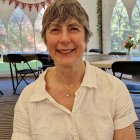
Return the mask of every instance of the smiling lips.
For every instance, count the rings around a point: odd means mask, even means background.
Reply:
[[[59,49],[61,50],[57,49],[56,51],[62,54],[67,54],[71,53],[76,49]]]

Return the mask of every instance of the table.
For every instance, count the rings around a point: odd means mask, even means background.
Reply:
[[[116,55],[100,54],[87,53],[83,55],[83,60],[85,60],[89,62],[91,62],[89,63],[100,68],[106,68],[104,69],[108,68],[111,68],[113,62],[114,63],[116,61],[140,61],[140,56],[138,57],[129,57],[126,55]]]
[[[26,52],[18,52],[10,53],[11,54],[19,54],[25,57],[27,61],[28,60],[38,60],[37,54],[48,54],[48,52],[46,51],[42,52],[28,52],[30,53]],[[7,56],[9,53],[5,53],[7,54],[3,54],[3,62],[8,62],[9,64],[9,61],[7,57]]]
[[[126,55],[122,56],[121,54],[120,56],[116,55],[118,56],[114,55],[102,54],[88,54],[84,56],[84,59],[88,61],[89,62],[91,62],[89,63],[100,68],[106,68],[104,69],[109,68],[111,68],[113,62],[118,61],[128,61],[129,60]]]
[[[135,60],[128,58],[116,58],[118,59],[107,60],[101,61],[91,62],[89,63],[100,68],[111,68],[112,64],[116,61],[140,61],[140,58],[135,59]]]
[[[129,58],[126,56],[116,56],[115,58],[115,56],[103,54],[97,55],[93,54],[95,55],[88,55],[86,56],[86,60],[90,62],[90,64],[103,69],[111,69],[112,65],[115,61],[140,61],[140,57],[129,57]],[[140,76],[136,76],[132,75],[132,79],[135,81],[140,81]]]
[[[100,68],[105,68],[103,69],[110,68],[111,68],[113,63],[116,61],[128,61],[128,60],[124,58],[125,59],[118,59],[110,60],[100,61],[94,62],[90,62],[90,64]]]

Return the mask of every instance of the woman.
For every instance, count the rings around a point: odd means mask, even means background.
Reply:
[[[89,23],[88,16],[85,11],[76,0],[57,0],[48,7],[43,16],[42,29],[41,33],[48,50],[55,63],[55,67],[49,68],[43,73],[40,76],[37,80],[25,88],[20,96],[15,108],[14,124],[12,140],[73,140],[71,139],[80,140],[136,140],[133,123],[137,119],[130,96],[127,89],[121,81],[116,78],[93,66],[92,66],[87,62],[82,62],[82,56],[85,49],[87,49],[87,44],[91,35],[89,28]]]

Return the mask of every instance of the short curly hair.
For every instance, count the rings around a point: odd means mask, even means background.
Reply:
[[[61,24],[62,23],[69,19],[75,18],[84,28],[85,32],[85,41],[88,42],[90,37],[91,37],[92,33],[89,28],[89,18],[85,10],[77,0],[56,0],[56,1],[49,5],[45,12],[43,16],[42,24],[42,28],[41,35],[44,40],[45,43],[46,41],[46,36],[45,38],[46,31],[49,26],[52,22],[57,22]]]

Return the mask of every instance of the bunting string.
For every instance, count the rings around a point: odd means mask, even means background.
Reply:
[[[28,6],[30,12],[31,11],[33,7],[33,5],[38,12],[39,6],[39,5],[43,6],[41,7],[45,9],[45,4],[48,3],[46,4],[51,4],[51,0],[44,0],[42,3],[42,1],[38,3],[37,2],[33,3],[22,2],[17,0],[9,0],[9,4],[10,6],[13,2],[15,4],[15,8],[17,8],[17,6],[20,6],[22,10],[23,9],[27,6]],[[2,0],[4,4],[4,2],[7,0]]]

